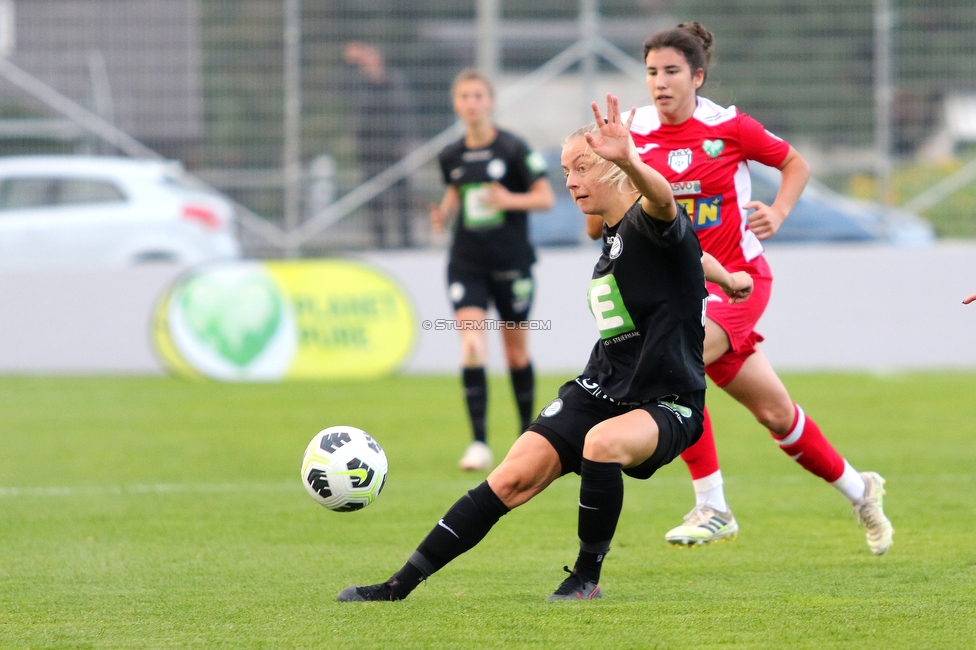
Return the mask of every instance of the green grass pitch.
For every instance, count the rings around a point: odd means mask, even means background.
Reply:
[[[455,499],[485,478],[455,469],[469,436],[457,377],[400,377],[374,382],[235,385],[156,378],[0,378],[0,648],[845,648],[976,648],[976,373],[926,373],[889,375],[794,375],[785,377],[794,397],[856,468],[878,470],[888,479],[887,510],[897,530],[891,552],[872,557],[843,497],[788,459],[741,407],[713,388],[708,392],[728,494],[741,528],[738,541],[691,550],[671,549],[662,537],[694,503],[687,471],[679,460],[645,483],[627,479],[624,512],[602,578],[606,596],[599,602],[546,603],[575,556],[578,477],[566,476],[535,500],[503,518],[483,543],[448,566],[401,603],[339,604],[333,598],[345,585],[386,580]],[[380,440],[390,458],[390,479],[377,502],[359,513],[334,514],[313,503],[300,484],[298,469],[305,444],[322,427],[344,423],[362,427]],[[514,407],[507,379],[491,380],[490,441],[499,459],[515,437]],[[541,409],[564,378],[544,377],[537,393]]]

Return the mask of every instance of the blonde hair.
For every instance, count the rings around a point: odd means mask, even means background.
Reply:
[[[590,149],[588,143],[584,152],[585,162],[593,167],[597,172],[596,181],[602,184],[610,184],[621,193],[637,193],[637,190],[625,172],[615,164],[601,157]],[[585,134],[600,135],[599,127],[593,122],[575,131],[563,141],[563,146],[576,139],[585,139]],[[634,149],[635,145],[629,138],[629,148]]]
[[[451,91],[452,98],[456,94],[458,86],[463,83],[471,81],[478,81],[484,85],[490,98],[494,99],[495,95],[493,85],[487,76],[479,70],[475,68],[465,68],[458,73],[452,82]]]

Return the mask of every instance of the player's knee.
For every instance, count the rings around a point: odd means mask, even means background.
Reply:
[[[484,366],[486,362],[485,356],[479,353],[478,349],[472,348],[462,348],[462,365],[469,368],[480,367]]]
[[[494,470],[488,478],[488,483],[492,490],[507,507],[513,508],[526,502],[538,491],[538,477],[529,475],[509,466],[504,463]]]
[[[529,358],[527,350],[523,348],[506,348],[506,358],[507,364],[510,369],[517,370],[524,368],[529,364]]]
[[[487,342],[481,340],[476,336],[467,336],[462,338],[461,345],[461,350],[462,362],[465,367],[474,367],[483,366],[487,359]]]
[[[621,441],[609,430],[596,427],[587,434],[584,444],[583,455],[586,459],[598,462],[618,462],[623,463],[627,460],[623,456]]]
[[[772,403],[763,404],[753,409],[753,413],[756,418],[764,427],[777,434],[787,433],[792,426],[795,416],[795,409],[792,402],[783,403],[777,402],[770,402]]]

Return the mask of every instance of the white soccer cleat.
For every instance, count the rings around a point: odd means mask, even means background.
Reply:
[[[493,455],[490,449],[485,443],[478,441],[473,441],[467,448],[463,457],[459,462],[460,469],[467,471],[484,471],[492,469],[493,463]]]
[[[670,545],[678,547],[697,546],[723,540],[733,540],[737,537],[738,525],[731,511],[721,512],[705,504],[694,507],[684,518],[685,523],[667,532],[665,538]]]
[[[867,543],[872,553],[876,555],[884,554],[891,547],[894,530],[892,524],[885,514],[883,508],[883,500],[886,493],[884,487],[885,479],[875,472],[861,472],[860,475],[865,483],[865,493],[861,500],[854,506],[853,510],[859,524],[865,526]]]

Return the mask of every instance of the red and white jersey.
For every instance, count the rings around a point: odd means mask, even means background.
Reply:
[[[766,131],[760,123],[732,106],[725,108],[699,96],[692,118],[679,125],[662,124],[654,105],[638,109],[631,127],[631,133],[641,159],[664,176],[671,184],[676,200],[685,207],[692,220],[703,250],[732,270],[741,269],[764,252],[761,243],[748,227],[745,204],[751,201],[751,180],[746,161],[753,160],[777,168],[789,152],[789,144]]]

